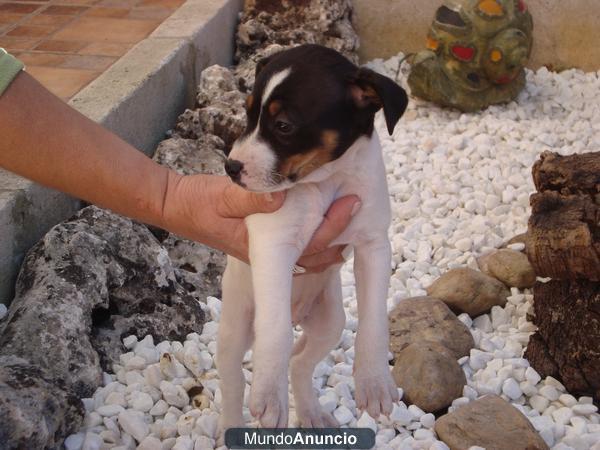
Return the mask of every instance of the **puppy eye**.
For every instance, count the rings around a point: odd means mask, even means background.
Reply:
[[[294,126],[290,123],[283,121],[279,120],[275,122],[275,129],[278,133],[283,135],[287,135],[291,134],[294,130]]]

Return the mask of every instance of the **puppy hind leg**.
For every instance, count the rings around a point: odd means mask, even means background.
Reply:
[[[292,389],[295,400],[296,415],[301,427],[310,428],[337,427],[338,423],[332,415],[322,410],[312,384],[314,368],[337,344],[345,324],[345,317],[341,295],[341,285],[339,277],[335,277],[316,302],[308,317],[301,323],[303,333],[295,345],[290,364],[290,374]]]

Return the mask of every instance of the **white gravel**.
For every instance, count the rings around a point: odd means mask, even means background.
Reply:
[[[381,116],[376,121],[385,154],[394,219],[390,234],[394,247],[389,309],[404,298],[426,294],[423,289],[448,269],[465,265],[476,268],[475,257],[498,246],[513,236],[526,230],[529,208],[529,196],[533,189],[530,167],[544,149],[566,154],[600,149],[600,75],[572,70],[556,74],[543,69],[528,74],[528,85],[517,101],[506,106],[492,107],[480,114],[462,114],[414,100],[391,138],[387,136]],[[183,342],[162,342],[157,345],[148,337],[139,343],[133,336],[123,340],[127,349],[115,374],[105,374],[105,386],[98,389],[92,399],[84,399],[87,413],[84,427],[65,442],[67,450],[104,448],[133,448],[141,441],[140,449],[213,449],[221,396],[213,360],[215,349],[214,339],[220,313],[220,300],[208,298],[205,307],[211,321],[206,324],[202,335],[192,334]],[[540,377],[521,356],[534,327],[525,317],[532,308],[532,293],[514,289],[505,308],[495,307],[490,314],[475,318],[459,317],[470,329],[477,345],[470,355],[459,360],[468,380],[461,398],[455,400],[451,410],[488,393],[500,394],[527,415],[546,442],[555,450],[600,450],[600,416],[590,398],[570,396],[556,379]],[[389,418],[374,420],[365,414],[359,417],[353,399],[353,380],[351,375],[357,319],[353,277],[350,263],[343,268],[343,289],[347,323],[340,345],[316,370],[315,386],[320,392],[320,403],[347,426],[366,426],[377,430],[377,449],[447,449],[446,445],[436,439],[433,416],[401,402]],[[394,77],[399,61],[398,56],[387,61],[373,60],[371,67]],[[194,375],[204,384],[206,397],[190,399],[185,390],[194,384]],[[191,407],[192,402],[211,406],[202,410]],[[246,380],[251,380],[251,371],[245,370]],[[405,73],[400,74],[401,82],[405,85]],[[247,407],[244,416],[251,421]]]

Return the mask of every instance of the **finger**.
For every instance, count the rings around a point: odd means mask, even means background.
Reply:
[[[334,246],[316,254],[304,256],[298,260],[297,264],[304,268],[309,272],[314,273],[315,271],[319,272],[334,264],[339,264],[345,262],[342,253],[345,246]],[[314,270],[318,268],[319,270]]]
[[[330,207],[325,216],[323,221],[314,234],[303,255],[308,255],[318,253],[327,249],[330,243],[342,233],[348,225],[353,215],[357,213],[361,205],[360,200],[355,194],[337,199]]]
[[[220,201],[217,206],[217,211],[222,217],[231,218],[243,218],[249,215],[257,213],[270,213],[279,209],[283,204],[285,197],[285,192],[265,193],[257,193],[248,191],[235,184],[230,183],[223,189]]]

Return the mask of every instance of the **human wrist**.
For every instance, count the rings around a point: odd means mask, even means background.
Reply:
[[[157,221],[156,225],[164,229],[174,233],[182,233],[179,229],[181,222],[185,221],[184,217],[187,213],[184,208],[181,198],[185,176],[178,173],[170,169],[166,169],[166,173],[164,177],[164,184],[161,189],[158,201],[158,208],[156,212]]]

